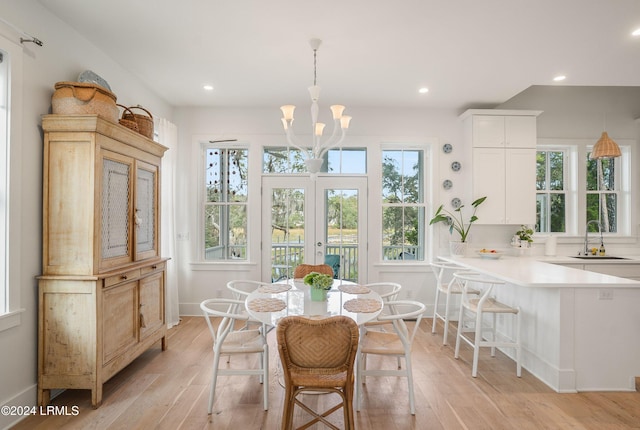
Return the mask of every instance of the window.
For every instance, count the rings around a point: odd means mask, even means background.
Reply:
[[[593,220],[599,220],[602,228],[602,232],[614,233],[618,232],[618,226],[617,222],[618,212],[618,185],[619,181],[616,167],[618,158],[608,158],[596,160],[590,160],[587,153],[586,168],[586,201],[585,222]],[[588,225],[589,231],[597,232],[598,228],[597,224],[592,223]]]
[[[325,155],[323,165],[320,172],[338,174],[362,174],[366,173],[366,148],[337,148],[329,150]],[[265,147],[263,155],[263,173],[303,173],[307,171],[304,161],[306,156],[298,149],[286,147]]]
[[[205,147],[205,186],[204,217],[204,260],[247,260],[248,191],[248,149],[237,148]]]
[[[422,150],[399,149],[401,150],[382,150],[382,224],[383,228],[382,249],[383,260],[424,260],[424,240],[425,218],[424,187],[424,154]]]
[[[565,165],[566,155],[565,151],[559,150],[550,150],[546,151],[538,151],[536,158],[537,171],[536,180],[536,188],[537,192],[536,199],[536,232],[566,232],[566,180],[565,175],[566,169]]]
[[[14,168],[21,164],[21,147],[20,143],[21,125],[22,48],[19,44],[0,36],[0,330],[5,330],[20,324],[20,314],[23,310],[20,306],[20,241],[17,236],[21,232],[20,219],[20,169]]]
[[[568,236],[583,236],[586,228],[589,232],[598,232],[598,222],[587,223],[594,220],[601,223],[603,232],[612,237],[622,237],[630,235],[633,218],[631,211],[631,170],[632,150],[635,141],[630,139],[616,140],[621,149],[622,154],[619,158],[595,160],[589,159],[591,149],[595,143],[595,139],[539,139],[536,161],[537,171],[536,180],[537,206],[535,231],[539,233],[562,233]]]

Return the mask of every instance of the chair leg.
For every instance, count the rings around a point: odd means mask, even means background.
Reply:
[[[476,317],[476,323],[474,341],[474,353],[473,358],[472,377],[477,377],[478,360],[479,358],[480,343],[482,340],[482,312],[477,312]]]
[[[363,373],[365,368],[364,363],[366,355],[361,353],[357,355],[356,364],[357,366],[355,394],[356,410],[359,412],[361,408],[362,394],[362,386],[364,383],[364,378]]]
[[[408,390],[410,407],[410,411],[411,415],[415,415],[415,408],[414,387],[412,373],[412,367],[410,353],[406,353],[405,356],[405,364],[407,376],[408,384]]]
[[[458,326],[456,338],[456,343],[455,347],[454,358],[457,359],[459,358],[459,354],[460,344],[461,339],[464,326],[464,307],[460,305],[460,309],[458,321]]]
[[[516,331],[517,329],[516,336],[516,355],[517,373],[517,377],[521,377],[521,337],[520,333],[521,327],[521,321],[520,310],[518,307],[518,311],[516,314]]]
[[[449,313],[450,303],[451,293],[446,293],[445,304],[444,324],[443,345],[447,344],[448,337],[449,319]]]
[[[282,423],[281,430],[292,430],[293,417],[294,401],[293,395],[296,387],[288,386],[285,389],[285,393],[283,405]]]
[[[497,322],[497,314],[493,312],[492,317],[492,325],[493,323],[492,330],[492,338],[491,340],[494,344],[496,341],[496,336],[497,330],[496,326]],[[494,345],[492,345],[491,350],[491,357],[495,357],[495,351],[496,349]]]
[[[261,374],[261,378],[263,381],[263,396],[264,410],[267,411],[268,409],[269,385],[269,378],[268,374],[269,366],[269,355],[268,346],[266,343],[264,346],[264,350],[262,354],[262,367],[263,373]]]
[[[208,414],[211,415],[212,413],[212,408],[214,400],[215,391],[217,380],[218,368],[220,357],[219,353],[214,351],[213,367],[211,383],[209,400],[208,409]]]
[[[439,288],[436,288],[435,299],[433,315],[432,328],[432,333],[435,334],[436,332],[437,312],[438,308],[440,291]]]

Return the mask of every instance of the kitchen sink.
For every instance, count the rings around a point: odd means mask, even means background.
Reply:
[[[570,256],[573,258],[588,260],[628,260],[628,258],[615,256],[597,256],[599,255],[592,256],[594,255],[590,256],[581,255],[579,256]]]

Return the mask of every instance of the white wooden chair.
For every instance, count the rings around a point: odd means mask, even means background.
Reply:
[[[486,277],[478,274],[454,273],[454,279],[458,281],[462,287],[462,297],[458,325],[456,344],[454,358],[459,358],[460,342],[465,341],[474,348],[472,377],[477,377],[479,351],[480,347],[491,347],[491,357],[495,356],[495,347],[503,348],[510,347],[516,349],[517,377],[521,376],[520,309],[499,302],[490,296],[494,285],[504,285],[504,281]],[[498,340],[496,329],[496,314],[514,314],[516,324],[515,335],[515,340]],[[482,291],[478,297],[471,297],[468,292],[470,283],[481,286]],[[485,331],[483,324],[483,314],[490,314],[492,318],[492,325]],[[468,314],[475,316],[475,320],[470,329],[464,325]],[[466,336],[466,332],[474,332],[474,338]],[[485,334],[490,334],[491,339],[485,339]]]
[[[410,410],[411,414],[415,416],[415,406],[411,360],[411,352],[413,340],[417,331],[426,308],[425,304],[415,301],[401,300],[386,302],[384,306],[389,308],[388,314],[380,316],[378,320],[392,323],[394,331],[386,331],[370,330],[364,327],[358,352],[356,380],[356,397],[357,411],[361,409],[363,387],[367,376],[398,376],[407,378]],[[405,365],[403,369],[395,364],[397,368],[373,369],[367,369],[367,359],[368,355],[378,355],[400,359],[404,358]],[[411,330],[407,325],[405,320],[414,320],[414,325]]]
[[[460,266],[453,263],[441,262],[435,262],[431,264],[436,280],[435,298],[434,303],[432,330],[432,334],[436,333],[437,319],[442,320],[444,325],[443,340],[443,345],[446,345],[448,340],[449,317],[452,295],[461,295],[462,291],[459,282],[454,282],[455,278],[451,277],[446,277],[449,272],[460,271],[466,272]],[[438,312],[440,298],[441,294],[445,296],[445,304],[444,313]],[[469,289],[468,294],[479,294],[478,290]],[[475,273],[470,271],[467,273]]]
[[[249,328],[251,324],[256,324],[263,325],[265,329],[265,334],[273,328],[273,326],[266,326],[261,322],[253,318],[248,314],[244,305],[244,302],[249,294],[261,286],[268,286],[272,285],[271,283],[251,280],[232,280],[227,283],[227,289],[231,291],[234,299],[243,302],[242,306],[237,306],[236,312],[247,315],[248,317],[244,328]]]
[[[258,375],[263,386],[264,410],[268,410],[268,369],[268,346],[263,332],[263,328],[235,330],[235,321],[248,321],[248,315],[234,311],[244,305],[244,301],[220,298],[204,300],[200,305],[213,340],[213,352],[214,352],[210,393],[208,408],[208,414],[212,413],[217,377],[221,375]],[[260,354],[260,368],[232,369],[219,368],[220,355],[238,355],[240,354]],[[211,317],[221,318],[219,324],[215,327]]]

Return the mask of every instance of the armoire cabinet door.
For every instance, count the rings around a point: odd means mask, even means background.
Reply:
[[[140,332],[140,339],[141,341],[154,332],[161,328],[164,324],[164,272],[160,272],[141,279],[139,283]]]
[[[135,229],[135,260],[141,260],[158,256],[158,253],[158,170],[157,166],[139,161],[136,161],[135,205],[134,221]]]
[[[102,180],[100,240],[100,269],[119,266],[133,261],[132,238],[132,185],[133,159],[122,155],[103,150],[101,159],[102,163]]]
[[[114,287],[105,290],[103,294],[102,312],[103,350],[103,364],[107,363],[138,343],[138,302],[137,291],[138,281],[133,281]]]

